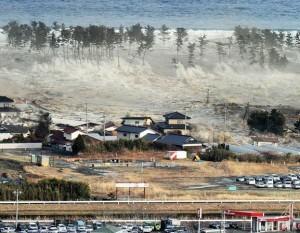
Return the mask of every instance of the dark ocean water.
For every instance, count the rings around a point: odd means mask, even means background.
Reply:
[[[49,23],[54,21],[63,22],[67,25],[105,24],[110,26],[129,25],[139,22],[143,24],[150,24],[157,27],[165,23],[170,27],[177,27],[182,26],[187,28],[200,29],[232,29],[235,25],[251,26],[255,26],[263,28],[282,29],[300,29],[300,0],[47,0],[0,0],[0,25],[6,24],[10,20],[16,20],[20,22],[28,22],[32,20],[40,20]]]

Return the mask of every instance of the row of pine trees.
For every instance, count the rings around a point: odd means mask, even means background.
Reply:
[[[153,50],[156,41],[156,37],[165,44],[171,39],[171,34],[175,35],[174,50],[174,56],[170,59],[174,63],[180,62],[180,52],[185,48],[188,54],[187,59],[187,64],[191,66],[195,65],[196,60],[201,61],[207,54],[207,49],[208,45],[215,47],[219,61],[232,58],[232,54],[237,51],[241,59],[248,61],[249,65],[258,64],[263,67],[267,65],[274,67],[285,67],[289,62],[285,54],[286,50],[295,49],[300,49],[300,35],[299,31],[294,37],[290,32],[276,31],[268,29],[247,28],[238,26],[234,30],[234,35],[221,41],[209,40],[205,34],[201,35],[194,41],[189,40],[188,31],[184,28],[176,28],[176,30],[171,30],[165,25],[160,26],[158,33],[155,33],[155,28],[149,25],[145,26],[138,24],[126,27],[120,26],[119,28],[109,27],[103,25],[73,26],[67,27],[63,24],[61,25],[55,22],[50,27],[42,22],[31,22],[31,24],[20,24],[16,21],[12,21],[2,28],[7,32],[8,44],[13,47],[24,47],[39,51],[46,51],[53,54],[54,56],[58,55],[58,51],[62,51],[62,55],[65,61],[71,58],[80,61],[87,60],[91,60],[95,61],[99,64],[103,59],[111,59],[116,55],[118,58],[118,65],[120,65],[120,52],[126,48],[129,58],[133,59],[137,56],[141,57],[144,65],[146,54]]]

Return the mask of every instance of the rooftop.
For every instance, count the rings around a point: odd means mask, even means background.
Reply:
[[[71,134],[77,131],[80,131],[76,128],[71,126],[68,126],[64,128],[64,133],[69,134]]]
[[[147,142],[153,142],[157,140],[160,136],[159,134],[146,134],[142,139]]]
[[[190,136],[180,135],[170,134],[168,135],[161,136],[158,140],[157,138],[156,142],[159,143],[168,145],[183,146],[185,144],[197,144],[201,143],[199,142],[194,138]]]
[[[121,132],[134,133],[140,133],[148,129],[147,127],[134,126],[124,125],[116,129],[117,132]]]
[[[128,117],[123,117],[120,119],[127,119],[142,120],[151,119],[152,121],[152,118],[151,117],[143,116],[126,116]]]
[[[13,103],[14,101],[14,100],[9,98],[5,96],[0,96],[0,102],[3,103]]]
[[[177,129],[182,130],[186,128],[184,127],[186,127],[187,130],[190,130],[191,129],[190,125],[187,124],[186,126],[184,125],[186,124],[168,124],[165,122],[159,122],[156,124],[156,128],[157,127],[161,129]]]
[[[30,130],[28,128],[18,125],[9,125],[4,124],[0,125],[0,133],[4,133],[21,134],[26,133]]]
[[[176,111],[177,112],[173,112],[167,113],[164,115],[163,116],[167,119],[191,119],[191,117],[185,115]]]

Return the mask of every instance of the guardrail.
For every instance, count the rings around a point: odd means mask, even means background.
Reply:
[[[241,204],[264,203],[276,204],[293,203],[300,203],[300,199],[296,200],[122,200],[100,201],[95,201],[91,200],[83,201],[18,201],[18,204],[28,204],[32,205],[43,204],[51,204],[55,205],[64,204],[119,204],[172,204],[228,204],[233,203],[231,204],[236,204],[240,203]],[[11,204],[16,204],[16,201],[0,201],[0,205]]]

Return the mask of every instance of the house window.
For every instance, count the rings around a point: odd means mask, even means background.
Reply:
[[[123,133],[123,136],[126,137],[127,135],[127,133]]]
[[[135,134],[135,138],[138,138],[140,136],[137,134]]]
[[[139,125],[139,121],[135,121],[135,125]]]

